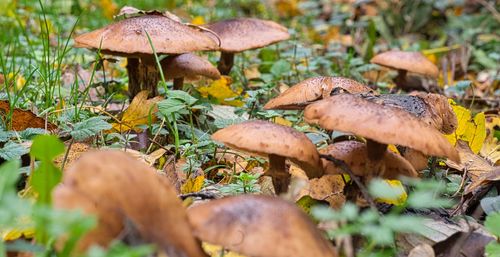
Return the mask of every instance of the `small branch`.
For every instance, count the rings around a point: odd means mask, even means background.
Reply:
[[[359,179],[352,171],[343,160],[337,159],[329,155],[325,155],[321,154],[320,157],[332,162],[333,164],[341,169],[348,174],[351,178],[358,186],[365,199],[366,199],[369,204],[371,209],[375,211],[379,211],[376,207],[375,203],[369,194],[367,189]]]

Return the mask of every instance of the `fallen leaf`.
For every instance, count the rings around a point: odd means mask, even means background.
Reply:
[[[191,24],[196,25],[201,25],[205,24],[205,20],[204,20],[203,16],[196,16],[191,20]]]
[[[206,253],[207,253],[212,257],[218,257],[222,256],[227,257],[245,257],[245,256],[231,251],[225,250],[225,248],[221,246],[211,244],[207,243],[203,243],[202,246]]]
[[[470,110],[456,104],[450,99],[450,103],[457,117],[458,122],[458,126],[455,132],[449,135],[445,135],[452,145],[456,144],[457,140],[467,141],[469,145],[474,153],[478,153],[480,150],[486,137],[485,117],[484,113],[478,113],[473,119]]]
[[[382,197],[384,198],[378,198],[376,199],[377,201],[389,204],[396,205],[396,206],[401,205],[405,203],[408,196],[402,184],[399,180],[383,180],[383,182],[390,186],[393,190],[394,194],[394,197],[388,198]]]
[[[58,128],[55,125],[49,122],[42,118],[36,116],[33,112],[19,109],[15,108],[12,113],[11,120],[11,129],[16,131],[20,131],[24,130],[28,128],[40,128],[45,129],[47,126],[47,130],[53,132]],[[0,101],[0,116],[5,124],[7,116],[10,111],[9,101]]]
[[[154,114],[157,110],[157,103],[164,99],[159,96],[149,99],[147,99],[148,95],[148,91],[144,90],[146,91],[142,91],[136,95],[128,107],[123,113],[119,123],[112,123],[113,129],[121,133],[134,129],[137,133],[143,131],[137,127],[143,125],[149,124],[155,122],[156,118]]]
[[[69,148],[69,152],[67,154],[67,159],[65,164],[65,168],[69,168],[74,162],[80,158],[80,156],[91,149],[90,145],[84,143],[76,142],[72,144],[71,143],[71,148]],[[64,160],[65,154],[63,154],[55,158],[54,162],[60,169]],[[66,143],[66,147],[69,147],[68,143],[67,145]]]
[[[318,200],[327,201],[331,207],[338,209],[345,203],[345,197],[343,193],[344,184],[345,185],[341,175],[325,175],[321,177],[309,180],[309,185],[303,189],[299,195],[301,197],[308,195],[314,199]]]
[[[240,107],[244,104],[241,100],[236,100],[232,99],[241,95],[242,91],[241,89],[235,90],[232,89],[231,86],[232,81],[230,77],[222,76],[219,80],[215,80],[208,86],[202,86],[197,89],[204,98],[209,96],[213,97],[218,100],[221,104]]]
[[[204,181],[205,179],[203,175],[199,175],[199,176],[192,177],[187,179],[185,182],[181,187],[181,193],[184,194],[199,192],[202,188],[204,184]]]

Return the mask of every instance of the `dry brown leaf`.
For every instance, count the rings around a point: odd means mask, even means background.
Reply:
[[[46,127],[48,131],[54,131],[58,128],[53,124],[48,122],[44,119],[36,116],[33,112],[27,110],[23,110],[15,108],[13,111],[11,119],[12,126],[11,130],[20,131],[24,130],[28,128],[40,128],[45,129]],[[10,111],[9,101],[5,101],[1,100],[0,103],[0,116],[4,123],[6,120],[6,118]]]
[[[128,107],[124,112],[120,120],[121,122],[112,124],[114,130],[118,131],[122,133],[130,130],[134,130],[138,132],[142,131],[138,127],[139,125],[143,125],[155,122],[156,118],[154,114],[157,110],[157,103],[163,99],[163,98],[159,96],[149,99],[148,98],[148,91],[145,90],[138,93],[134,98],[131,103]]]
[[[84,154],[63,176],[63,183],[56,191],[65,189],[58,189],[66,186],[83,195],[85,199],[99,205],[99,209],[103,208],[116,211],[119,215],[121,224],[133,224],[144,241],[154,243],[170,257],[192,256],[196,257],[206,256],[199,243],[192,234],[184,209],[173,188],[165,178],[157,174],[155,170],[125,153],[120,151],[97,151]],[[80,206],[77,199],[68,198],[64,199],[55,194],[55,205],[60,208],[74,209]],[[110,218],[99,215],[99,221]],[[87,234],[84,239],[91,240]]]
[[[325,175],[320,178],[310,179],[308,187],[304,188],[301,193],[299,199],[304,195],[308,195],[317,200],[324,200],[329,202],[330,206],[334,208],[340,208],[345,202],[345,197],[343,193],[344,182],[341,175]]]
[[[460,155],[461,163],[459,164],[447,159],[446,164],[450,167],[464,172],[467,171],[467,175],[471,178],[473,182],[477,181],[480,177],[491,172],[494,168],[491,163],[486,160],[482,158],[478,155],[474,154],[468,145],[467,142],[459,140],[456,145],[456,148]]]

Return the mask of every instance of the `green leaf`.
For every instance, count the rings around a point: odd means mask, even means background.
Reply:
[[[486,197],[482,199],[481,198],[480,205],[487,215],[488,214],[496,212],[500,212],[500,196],[495,196],[497,197]]]
[[[43,162],[51,162],[55,157],[64,152],[65,145],[55,136],[53,135],[39,135],[34,138],[30,151],[30,155]]]
[[[186,109],[186,106],[182,100],[170,98],[158,102],[158,111],[163,115],[169,118],[172,113],[180,112],[182,110]],[[187,112],[182,112],[185,113]]]
[[[180,90],[169,90],[167,94],[168,98],[172,98],[177,99],[182,101],[188,105],[192,105],[197,102],[197,99],[191,96],[191,95],[184,91]]]
[[[38,193],[37,203],[49,205],[51,202],[51,195],[52,189],[61,181],[61,171],[54,165],[52,161],[55,157],[64,152],[64,145],[56,136],[50,135],[40,135],[35,137],[32,146],[30,155],[41,161],[39,167],[31,174],[30,183],[36,193]]]
[[[495,257],[500,256],[500,243],[493,241],[488,244],[487,244],[485,248],[485,252],[487,257]]]
[[[279,60],[273,64],[270,71],[271,71],[271,73],[277,77],[279,77],[287,73],[291,70],[291,66],[290,63],[285,60]]]
[[[0,149],[0,157],[5,160],[18,159],[23,155],[29,152],[27,148],[19,144],[18,144],[11,141],[6,143],[2,149]]]
[[[496,236],[499,237],[500,237],[500,212],[494,212],[496,213],[489,214],[486,218],[484,225],[485,225],[486,229]]]
[[[73,128],[70,132],[70,134],[75,140],[80,141],[95,135],[99,133],[104,130],[112,129],[112,125],[106,122],[106,117],[100,116],[95,116],[97,117],[92,117],[86,120],[74,124]]]
[[[18,179],[19,175],[19,170],[20,164],[19,160],[13,160],[6,162],[0,166],[0,199],[2,199],[4,194],[6,193],[12,191],[10,192],[15,192],[15,185]]]

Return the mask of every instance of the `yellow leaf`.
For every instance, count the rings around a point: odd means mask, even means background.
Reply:
[[[146,91],[142,91],[136,95],[129,106],[124,112],[120,120],[121,122],[112,124],[113,129],[120,132],[124,132],[128,131],[132,129],[138,132],[142,131],[136,127],[143,125],[148,124],[155,121],[157,117],[153,114],[157,111],[157,103],[164,98],[158,96],[147,100],[148,92]]]
[[[205,20],[204,20],[203,16],[196,16],[192,19],[191,24],[196,25],[201,25],[205,24]]]
[[[301,14],[301,9],[300,11],[299,4],[300,0],[278,0],[275,2],[275,6],[278,12],[279,16],[288,17],[292,17],[297,16]]]
[[[407,194],[403,186],[399,180],[384,180],[387,184],[393,188],[396,193],[396,197],[392,198],[380,198],[376,199],[380,202],[383,202],[389,204],[397,205],[401,205],[405,203],[407,198]]]
[[[203,186],[204,182],[204,177],[205,176],[201,175],[194,178],[190,178],[186,180],[186,181],[181,187],[181,193],[184,194],[197,192],[201,190]]]
[[[100,0],[99,3],[99,5],[103,11],[104,16],[110,19],[115,15],[118,9],[118,8],[117,4],[112,1],[114,0]]]
[[[392,144],[389,144],[388,146],[388,150],[389,150],[395,153],[400,154],[400,153],[396,146]]]
[[[291,121],[284,119],[286,118],[279,117],[275,117],[273,121],[274,121],[274,123],[286,126],[291,127],[292,123],[293,122],[289,122]]]
[[[445,135],[451,144],[455,145],[458,139],[469,142],[468,144],[473,152],[477,154],[481,149],[483,144],[486,137],[486,132],[485,117],[484,113],[478,113],[473,119],[470,111],[464,107],[457,105],[452,101],[449,101],[457,117],[458,121],[458,125],[456,130],[453,134],[449,135]]]
[[[232,81],[231,81],[230,77],[222,76],[221,79],[214,81],[208,86],[199,87],[198,90],[204,98],[210,96],[215,98],[222,104],[234,106],[238,106],[239,107],[243,105],[243,102],[239,100],[234,100],[232,99],[241,95],[242,89],[237,90],[233,90],[230,86]]]
[[[213,245],[208,243],[203,242],[205,243],[202,243],[202,247],[206,253],[207,253],[212,257],[218,257],[222,256],[227,257],[246,257],[243,255],[241,255],[237,253],[225,250],[224,249],[223,247],[217,245]]]

